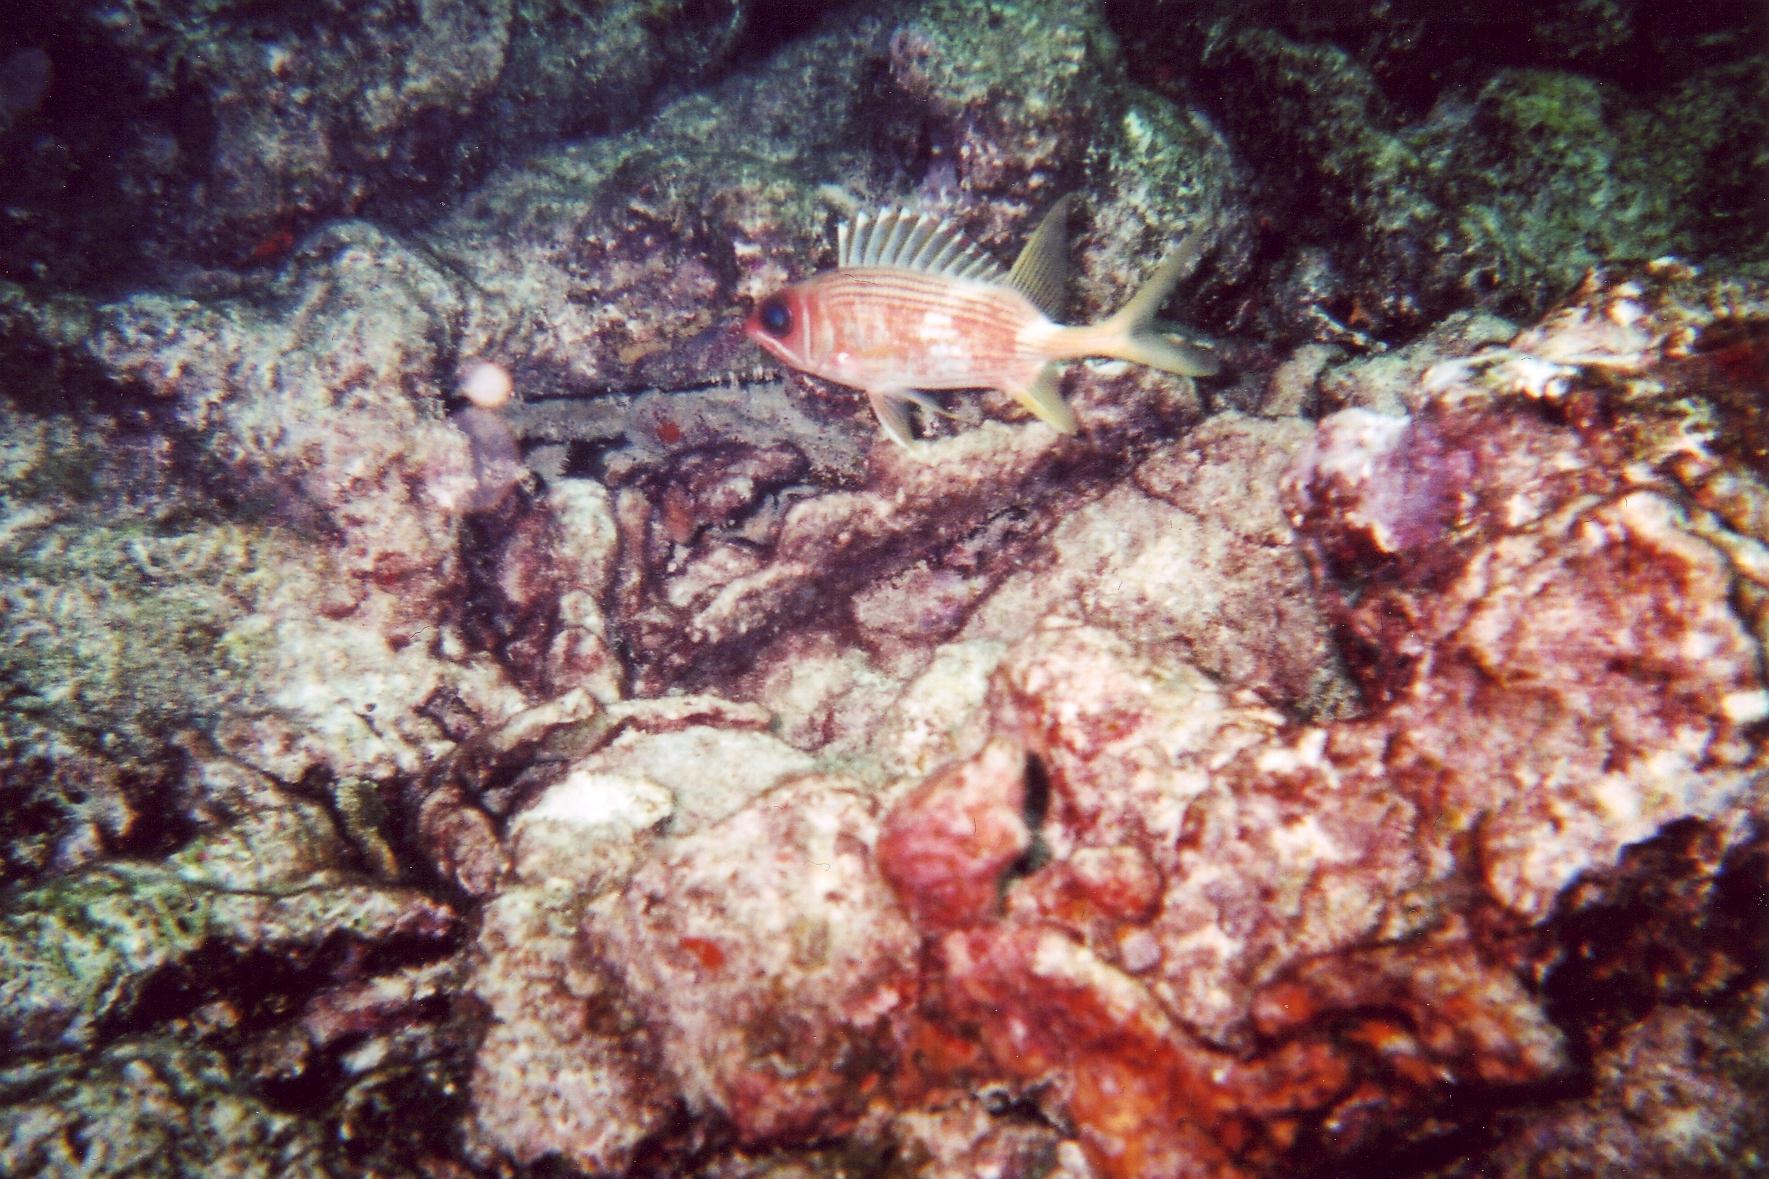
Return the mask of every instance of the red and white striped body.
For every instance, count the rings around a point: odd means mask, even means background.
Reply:
[[[1020,293],[1003,285],[897,268],[860,267],[825,272],[788,289],[794,329],[782,338],[759,334],[761,344],[794,368],[844,385],[867,390],[941,390],[1006,387],[1055,358],[1049,349],[1053,324]]]
[[[921,390],[999,389],[1010,393],[1033,413],[1063,433],[1075,433],[1075,420],[1060,396],[1055,362],[1094,356],[1118,357],[1188,375],[1214,371],[1214,359],[1194,349],[1160,341],[1151,330],[1153,311],[1196,250],[1176,250],[1121,313],[1091,326],[1062,326],[1051,318],[1060,308],[1067,269],[1061,224],[1071,201],[1065,197],[1044,218],[1010,273],[935,218],[894,209],[840,228],[837,268],[786,287],[760,302],[745,323],[745,332],[771,354],[800,371],[865,391],[888,437],[910,446],[913,436],[909,404],[934,405]]]

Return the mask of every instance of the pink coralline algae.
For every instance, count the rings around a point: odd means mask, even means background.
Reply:
[[[870,802],[839,784],[812,778],[768,795],[730,819],[684,840],[636,872],[605,919],[591,922],[592,949],[617,972],[663,1057],[682,1066],[683,1095],[693,1110],[722,1112],[741,1143],[820,1138],[852,1129],[887,1072],[908,998],[903,971],[916,955],[913,932],[894,911],[870,861],[874,822]]]
[[[921,924],[934,928],[960,928],[990,918],[1000,904],[1000,879],[1031,843],[1024,815],[1026,788],[1022,771],[1024,754],[1009,742],[996,742],[975,759],[934,776],[895,809],[879,843],[879,863],[883,874]]]
[[[1076,600],[993,581],[969,617],[988,618],[992,592],[1046,609],[1012,641],[954,638],[928,667],[981,665],[982,689],[952,698],[967,714],[888,765],[914,765],[944,747],[945,764],[903,780],[856,763],[853,780],[780,762],[775,780],[713,822],[690,821],[574,902],[568,977],[592,1014],[588,1032],[550,1033],[553,1052],[597,1062],[618,1138],[510,1137],[501,1123],[516,1039],[480,1059],[482,1148],[532,1159],[552,1148],[593,1171],[714,1142],[790,1150],[841,1137],[849,1157],[898,1158],[902,1174],[948,1174],[936,1160],[1001,1159],[999,1174],[1131,1178],[1276,1175],[1346,1166],[1519,1110],[1525,1094],[1572,1090],[1632,1017],[1683,996],[1752,1003],[1750,933],[1665,960],[1650,977],[1590,936],[1590,914],[1671,888],[1678,905],[1643,904],[1640,936],[1669,944],[1673,925],[1727,926],[1714,898],[1760,893],[1765,635],[1769,630],[1768,493],[1754,472],[1711,444],[1716,410],[1676,382],[1700,330],[1652,336],[1629,367],[1574,358],[1552,325],[1579,319],[1571,310],[1503,348],[1428,369],[1410,417],[1347,409],[1320,422],[1280,472],[1281,502],[1364,704],[1357,709],[1305,691],[1294,673],[1245,675],[1265,696],[1201,671],[1135,613],[1074,611]],[[1716,290],[1690,274],[1655,271],[1580,292],[1586,310],[1620,298],[1654,306],[1660,319],[1698,325]],[[1196,492],[1209,467],[1166,461],[1138,481],[1209,514]],[[1027,1139],[988,1140],[963,1110],[1035,1111]],[[494,988],[513,960],[490,942],[478,987]],[[897,718],[861,719],[884,744],[912,739]],[[1275,697],[1317,706],[1310,720],[1267,703]],[[583,772],[631,773],[601,753]],[[1630,1084],[1607,1056],[1604,1085]]]
[[[1324,422],[1287,477],[1288,504],[1375,709],[1340,723],[1295,727],[1192,686],[1198,701],[1117,643],[1088,630],[1047,630],[1005,663],[994,684],[995,730],[1017,734],[1048,774],[1051,796],[1041,836],[1052,862],[1008,887],[1005,913],[939,936],[936,1000],[984,1045],[988,1059],[1073,1123],[1097,1168],[1109,1175],[1269,1173],[1298,1151],[1345,1155],[1403,1133],[1459,1084],[1522,1085],[1566,1076],[1571,1066],[1565,1036],[1527,985],[1537,933],[1567,885],[1677,821],[1735,824],[1761,802],[1764,626],[1763,488],[1701,447],[1701,415],[1573,371],[1624,425],[1573,421],[1505,388],[1451,384],[1410,420],[1350,411]],[[1074,885],[1083,852],[1109,853],[1124,879],[1093,897]],[[1161,880],[1159,904],[1139,907],[1142,879]]]

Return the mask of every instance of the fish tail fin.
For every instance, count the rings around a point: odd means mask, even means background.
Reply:
[[[1162,330],[1155,315],[1182,277],[1192,271],[1202,251],[1202,235],[1194,232],[1172,250],[1120,311],[1085,331],[1094,336],[1100,354],[1184,376],[1205,376],[1219,371],[1219,359],[1202,347],[1172,340]]]

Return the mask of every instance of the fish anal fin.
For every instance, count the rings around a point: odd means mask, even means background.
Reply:
[[[1077,425],[1071,409],[1061,397],[1058,367],[1047,363],[1028,373],[1025,380],[1003,381],[1001,387],[1029,411],[1061,433],[1072,435],[1077,432]]]
[[[1066,226],[1069,213],[1075,203],[1075,194],[1066,194],[1055,203],[1026,242],[1008,275],[1007,283],[1022,294],[1051,320],[1059,320],[1063,312],[1071,269]]]

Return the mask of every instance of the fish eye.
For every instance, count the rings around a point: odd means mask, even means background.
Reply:
[[[792,315],[784,300],[777,295],[769,298],[762,303],[759,310],[759,323],[768,334],[777,338],[784,338],[792,329]]]

